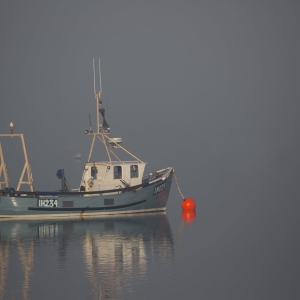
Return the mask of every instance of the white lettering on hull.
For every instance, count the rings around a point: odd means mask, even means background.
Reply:
[[[56,199],[38,199],[38,207],[54,208],[58,206],[58,200]]]
[[[163,183],[159,185],[154,188],[154,190],[153,195],[157,194],[163,191],[164,189],[165,191],[166,183]]]

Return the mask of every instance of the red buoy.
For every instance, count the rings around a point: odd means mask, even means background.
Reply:
[[[183,199],[183,200],[181,204],[182,209],[185,211],[192,211],[196,209],[196,205],[195,201],[191,198],[187,198]]]
[[[181,216],[182,214],[182,217],[186,223],[192,223],[194,220],[196,216],[196,214],[195,210],[189,210],[191,211],[183,210]]]

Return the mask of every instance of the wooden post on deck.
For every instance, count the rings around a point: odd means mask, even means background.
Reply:
[[[4,181],[0,181],[0,190],[2,189],[2,184],[5,184],[5,187],[8,188],[9,186],[8,181],[9,183],[8,177],[7,170],[4,159],[1,143],[0,144],[0,180],[1,180],[2,173],[3,173]]]
[[[16,190],[19,191],[22,184],[28,184],[30,188],[30,191],[33,192],[34,190],[33,183],[33,179],[31,169],[28,160],[26,148],[23,134],[16,134],[10,133],[12,134],[0,134],[0,137],[20,137],[21,139],[23,150],[25,162],[24,165],[23,170],[20,177],[18,185]],[[0,177],[1,175],[1,171],[3,167],[4,173],[4,177],[7,176],[7,172],[6,169],[5,164],[3,165],[5,168],[4,170],[3,166],[1,169],[2,161],[1,159],[0,169]],[[25,172],[27,173],[27,181],[24,180]],[[7,181],[5,181],[5,185],[6,183],[8,188],[8,177],[7,177]],[[0,150],[1,150],[2,156],[1,158],[3,157],[2,148]],[[1,182],[0,184],[0,189],[1,187]]]

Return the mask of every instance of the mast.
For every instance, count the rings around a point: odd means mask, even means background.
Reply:
[[[99,60],[99,74],[100,78],[99,79],[99,83],[100,89],[98,93],[96,93],[96,83],[95,68],[94,57],[93,59],[93,64],[94,82],[94,95],[96,102],[96,109],[97,109],[96,113],[97,117],[97,133],[100,133],[100,122],[99,107],[101,106],[102,102],[100,99],[101,98],[102,90],[101,74],[100,61],[100,57]]]
[[[126,152],[138,161],[142,163],[144,162],[139,159],[127,150],[115,142],[115,140],[107,136],[110,134],[110,130],[109,126],[106,122],[104,112],[105,110],[100,108],[103,102],[100,100],[102,93],[102,80],[100,62],[100,57],[99,60],[99,93],[96,92],[96,84],[95,65],[95,61],[93,57],[93,64],[94,86],[94,95],[96,102],[97,129],[94,133],[91,126],[91,119],[90,122],[90,130],[85,130],[85,133],[89,135],[93,135],[93,137],[88,158],[87,162],[90,162],[96,138],[97,138],[104,144],[108,157],[110,165],[112,161],[111,159],[110,152],[115,156],[117,155],[112,151],[112,147],[108,147],[107,141],[115,145],[115,147],[119,148]],[[103,124],[101,124],[100,119],[100,114],[102,114],[103,120]]]
[[[102,104],[102,101],[100,100],[102,93],[102,79],[101,75],[100,56],[99,59],[99,91],[97,94],[96,89],[96,83],[95,66],[95,62],[93,57],[93,65],[94,85],[94,95],[96,102],[96,107],[97,125],[97,129],[95,133],[93,133],[91,126],[91,120],[90,123],[90,130],[86,132],[91,135],[93,135],[93,139],[92,142],[88,159],[89,163],[92,155],[92,153],[96,137],[100,138],[99,137],[100,133],[102,136],[103,144],[104,144],[108,157],[110,164],[111,162],[111,158],[108,147],[107,147],[104,136],[109,133],[100,123],[100,108]],[[105,120],[104,115],[103,116],[103,120]]]

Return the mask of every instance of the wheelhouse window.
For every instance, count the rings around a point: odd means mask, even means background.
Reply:
[[[97,171],[98,173],[97,167],[93,166],[91,168],[91,176],[93,179],[97,179]]]
[[[114,166],[114,179],[121,179],[122,177],[122,167],[120,166]]]
[[[131,165],[130,168],[130,177],[133,178],[138,178],[139,176],[138,169],[138,165]]]

